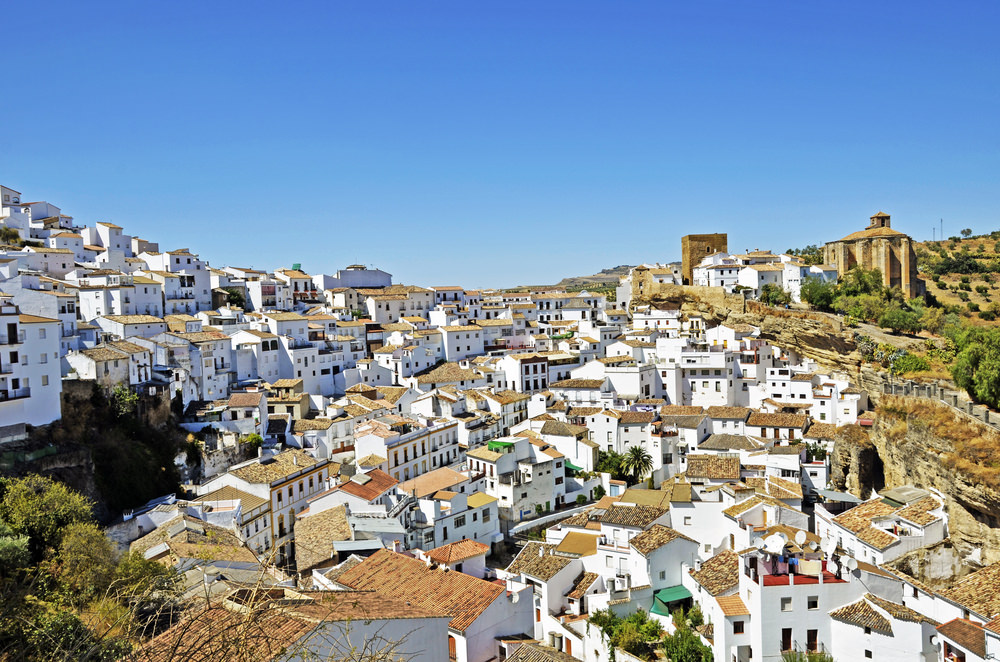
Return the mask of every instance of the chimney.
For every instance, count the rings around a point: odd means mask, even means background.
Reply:
[[[297,456],[293,454],[292,458],[294,467],[295,465],[296,467],[298,463],[297,460]]]
[[[257,457],[260,458],[263,456],[263,448],[262,446],[257,448]]]

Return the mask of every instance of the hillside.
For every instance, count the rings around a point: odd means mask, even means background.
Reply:
[[[927,291],[943,305],[979,324],[990,324],[1000,318],[1000,230],[987,235],[951,238],[943,241],[929,241],[916,244],[918,266],[927,283]]]
[[[613,268],[604,269],[597,273],[587,276],[567,277],[552,285],[523,285],[513,289],[534,289],[546,287],[555,287],[564,288],[568,291],[587,289],[617,287],[620,277],[627,276],[634,265],[620,265]]]

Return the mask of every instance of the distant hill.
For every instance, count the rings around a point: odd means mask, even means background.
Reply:
[[[629,265],[620,265],[613,268],[604,269],[597,273],[588,276],[568,277],[553,285],[557,287],[564,287],[568,290],[577,289],[585,289],[588,287],[616,287],[621,276],[627,276],[630,271],[635,266]],[[516,289],[524,289],[542,287],[547,287],[542,285],[523,285]]]

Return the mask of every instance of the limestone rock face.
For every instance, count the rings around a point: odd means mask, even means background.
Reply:
[[[945,497],[949,524],[949,544],[944,548],[912,554],[904,564],[919,572],[916,577],[932,584],[945,578],[953,580],[971,568],[1000,561],[1000,491],[954,468],[952,459],[958,452],[955,441],[940,432],[948,425],[933,428],[916,415],[888,416],[880,414],[868,434],[867,443],[838,438],[831,458],[833,483],[835,487],[865,498],[882,483],[886,489],[907,485],[936,490]],[[994,432],[981,424],[983,438],[992,437]],[[949,558],[953,564],[951,576],[945,567]],[[892,402],[905,404],[909,399],[896,397]],[[951,415],[945,407],[943,415]]]
[[[724,324],[747,324],[760,328],[760,337],[775,345],[816,361],[827,370],[855,375],[862,364],[853,339],[853,330],[844,327],[835,317],[812,312],[772,308],[754,301],[747,301],[741,296],[727,294],[719,288],[650,283],[643,283],[643,293],[634,295],[632,306],[660,302],[672,302],[680,305],[683,314],[704,317],[709,325]]]

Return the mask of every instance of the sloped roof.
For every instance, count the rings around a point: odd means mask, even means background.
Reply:
[[[712,596],[717,596],[737,587],[739,583],[740,558],[735,552],[728,550],[716,555],[704,562],[699,570],[690,572],[693,579],[697,582]]]
[[[669,527],[657,524],[655,524],[647,530],[633,537],[630,542],[631,546],[644,556],[647,556],[654,551],[675,540],[682,539],[697,544],[697,541]]]
[[[380,550],[340,576],[338,582],[349,587],[362,590],[373,590],[392,597],[404,596],[411,602],[420,606],[441,611],[451,616],[450,627],[462,632],[469,628],[496,599],[505,593],[505,587],[458,572],[430,568],[422,561],[386,550]]]
[[[528,542],[506,569],[508,573],[525,574],[543,581],[548,581],[573,561],[570,557],[553,554],[556,545],[536,542]]]
[[[460,562],[464,560],[489,553],[490,547],[482,543],[470,539],[466,539],[437,547],[427,552],[427,556],[434,562],[448,564]]]

